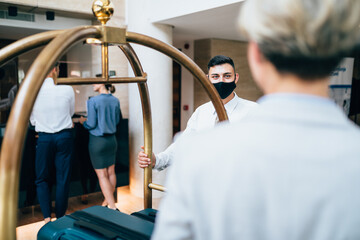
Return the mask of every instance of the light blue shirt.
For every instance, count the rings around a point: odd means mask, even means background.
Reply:
[[[210,240],[214,239],[279,240],[297,240],[360,239],[360,157],[360,131],[331,100],[315,96],[295,94],[275,94],[266,96],[259,100],[259,107],[240,122],[221,126],[195,136],[179,139],[173,165],[169,170],[166,183],[168,191],[161,204],[154,233],[153,239],[189,239]]]
[[[91,98],[87,102],[87,121],[84,122],[83,126],[89,130],[90,134],[97,136],[102,136],[105,134],[114,134],[116,131],[116,127],[120,120],[120,104],[118,99],[110,94],[101,94]]]

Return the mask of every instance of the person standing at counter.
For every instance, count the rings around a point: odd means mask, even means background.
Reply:
[[[100,93],[99,95],[91,98],[87,102],[87,119],[83,117],[80,118],[80,122],[85,128],[89,130],[89,152],[91,161],[99,180],[100,187],[105,199],[103,205],[107,205],[110,209],[118,210],[115,205],[114,193],[116,185],[115,164],[117,147],[117,143],[115,135],[118,123],[120,122],[120,104],[118,99],[111,94],[115,92],[115,87],[110,84],[94,84],[93,87],[94,91]]]
[[[55,85],[53,80],[57,78],[59,71],[59,67],[55,66],[50,72],[44,81],[36,100],[30,119],[31,124],[35,126],[35,130],[39,136],[37,141],[35,165],[36,180],[35,180],[38,198],[43,215],[45,223],[51,221],[51,200],[49,187],[50,173],[51,167],[55,164],[56,174],[56,204],[55,208],[56,218],[60,218],[65,214],[68,204],[68,199],[70,180],[71,161],[72,157],[74,144],[72,126],[73,128],[72,117],[75,107],[75,99],[74,92],[71,86],[65,86]]]

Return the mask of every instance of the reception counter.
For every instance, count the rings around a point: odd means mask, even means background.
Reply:
[[[72,164],[72,169],[70,187],[70,196],[76,196],[100,191],[97,178],[89,157],[88,148],[89,133],[82,125],[75,120],[74,127],[74,152]],[[29,125],[25,142],[20,173],[19,202],[19,208],[38,204],[36,195],[35,178],[35,165],[36,143],[37,135],[33,127]],[[128,119],[122,119],[117,129],[116,136],[118,143],[118,147],[115,167],[117,178],[117,186],[124,186],[129,184],[129,148],[128,125]],[[54,174],[50,174],[54,177],[51,181],[53,183],[52,192],[52,198],[55,200],[55,171]],[[2,141],[5,126],[0,126],[0,146]],[[75,115],[74,118],[79,117]]]

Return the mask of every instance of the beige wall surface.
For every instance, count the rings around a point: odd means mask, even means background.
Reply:
[[[57,29],[64,29],[73,27],[75,26],[69,26],[69,22],[75,25],[78,21],[80,25],[95,25],[100,24],[92,15],[92,6],[93,0],[14,0],[2,0],[0,3],[12,4],[20,7],[20,11],[26,12],[30,11],[37,14],[36,21],[26,25],[22,25],[23,21],[6,20],[10,23],[8,26],[13,27],[12,22],[17,23],[16,27],[21,28],[26,32],[26,28],[31,28],[38,29],[42,31]],[[82,50],[81,43],[72,48],[67,54],[69,65],[69,70],[77,70],[81,72],[86,70],[90,72],[88,77],[92,77],[101,72],[101,52],[100,47],[93,47],[87,52]],[[117,76],[128,76],[128,62],[121,50],[117,47],[109,47],[109,70],[115,70]],[[121,27],[125,27],[125,0],[112,0],[114,7],[114,14],[107,24],[108,26]],[[76,107],[77,111],[86,111],[86,101],[89,96],[95,95],[91,85],[75,86],[77,97]],[[124,118],[128,118],[129,114],[128,84],[116,84],[116,91],[114,95],[120,100],[122,113]],[[41,18],[44,14],[44,10],[51,10],[55,11],[55,21],[47,21]],[[82,18],[87,21],[81,22]],[[86,69],[81,68],[85,65]],[[95,20],[91,23],[91,19]],[[5,26],[7,24],[0,24]]]
[[[61,10],[66,11],[82,13],[87,13],[92,14],[91,6],[93,1],[85,0],[75,0],[77,1],[71,0],[52,1],[46,0],[37,0],[33,2],[37,2],[37,6],[40,8],[49,8]]]
[[[91,8],[92,4],[92,1],[86,0],[60,0],[62,1],[56,0],[2,0],[0,2],[18,5],[30,6],[40,8],[56,10],[64,11],[81,13],[88,14],[92,14]]]
[[[247,59],[247,43],[245,42],[229,40],[217,39],[205,39],[201,40],[195,40],[194,60],[206,74],[207,72],[207,64],[209,60],[213,57],[217,55],[223,55],[228,56],[232,58],[234,62],[236,71],[239,75],[239,80],[236,87],[235,91],[238,96],[242,98],[250,100],[255,101],[262,96],[262,92],[260,90],[253,81],[248,64]],[[194,80],[194,109],[195,109],[202,104],[209,101],[209,98],[203,88],[198,81]]]
[[[18,6],[20,7],[20,11],[28,12],[29,11],[37,13],[43,13],[48,10],[52,10],[68,17],[79,18],[95,19],[92,12],[92,6],[93,0],[30,0],[0,0],[0,4],[1,3]],[[112,0],[114,7],[114,14],[113,16],[107,25],[112,26],[123,26],[125,23],[125,0]]]

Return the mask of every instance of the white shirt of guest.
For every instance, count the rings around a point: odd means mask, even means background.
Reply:
[[[211,101],[210,101],[202,105],[197,108],[188,121],[187,126],[183,133],[181,135],[182,137],[200,131],[213,128],[218,121],[217,114],[215,109]],[[254,102],[240,98],[239,98],[234,91],[234,98],[224,105],[226,111],[230,122],[235,122],[241,119],[249,113],[252,109],[256,108],[258,104]],[[156,155],[156,164],[153,168],[157,170],[162,170],[170,165],[174,157],[174,143],[172,143],[166,150]]]
[[[299,240],[360,239],[360,186],[360,128],[348,119],[339,107],[329,99],[309,95],[293,94],[273,94],[260,99],[258,108],[238,123],[224,125],[191,137],[179,139],[173,164],[169,170],[166,183],[167,193],[161,203],[153,236],[154,240],[194,239],[203,240]]]
[[[32,113],[30,119],[31,124],[35,126],[35,132],[55,133],[60,131],[66,129],[72,128],[73,125],[72,120],[72,115],[74,114],[75,104],[75,100],[73,88],[70,86],[59,85],[55,85],[52,78],[46,78],[40,90],[34,105]]]

